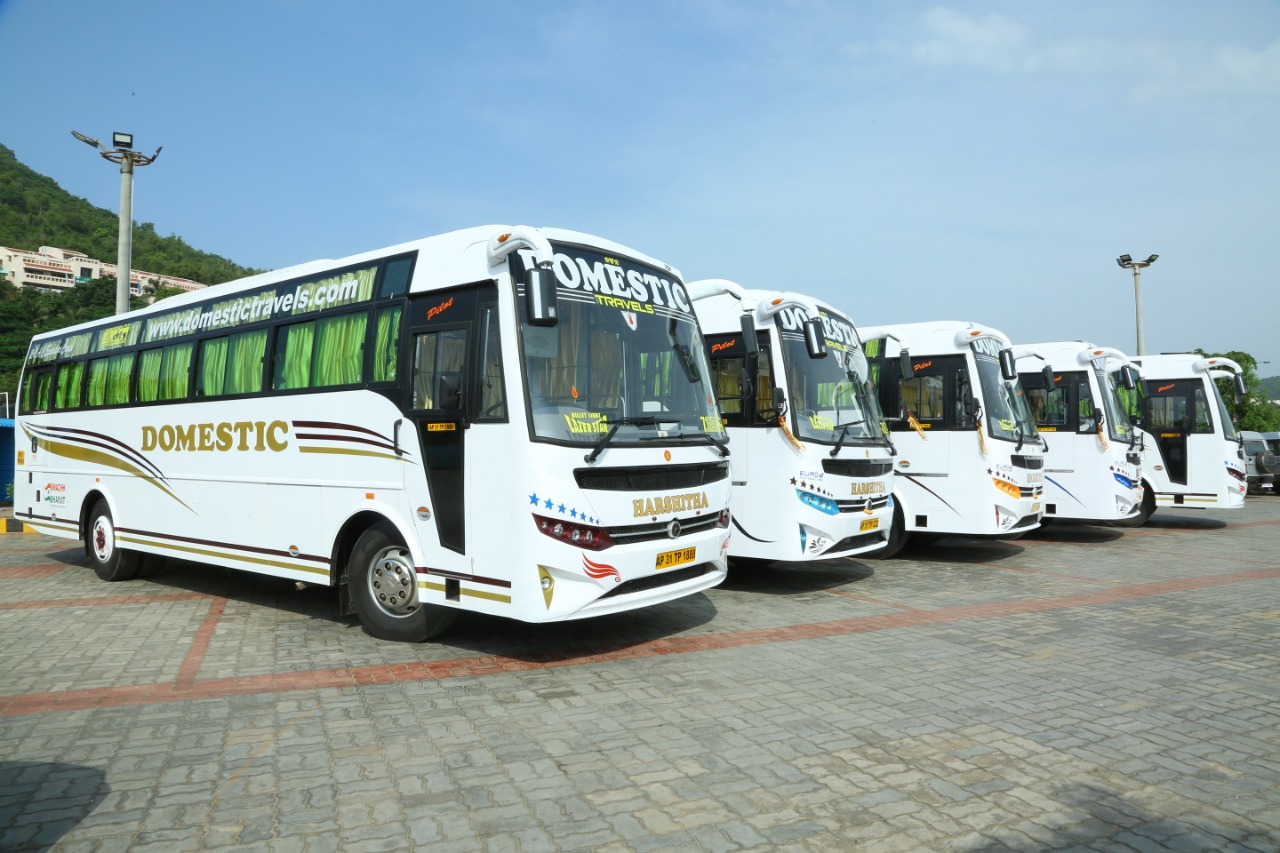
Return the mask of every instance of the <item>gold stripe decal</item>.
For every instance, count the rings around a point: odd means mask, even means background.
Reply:
[[[298,451],[304,453],[312,453],[355,456],[379,458],[405,462],[410,460],[390,454],[373,451],[326,447],[318,447],[298,445]]]
[[[195,511],[178,497],[169,486],[132,463],[108,453],[77,444],[53,440],[33,433],[23,424],[24,431],[30,437],[35,438],[39,445],[54,455],[83,462],[114,468],[142,479],[159,489],[189,510]]]

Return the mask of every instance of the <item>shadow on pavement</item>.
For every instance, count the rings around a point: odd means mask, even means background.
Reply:
[[[42,851],[50,849],[99,805],[111,790],[100,768],[51,762],[0,761],[0,800],[9,819],[0,824],[0,851]]]
[[[1236,817],[1222,812],[1214,817],[1196,813],[1197,803],[1187,803],[1189,810],[1174,817],[1151,812],[1142,803],[1118,793],[1091,785],[1064,785],[1052,792],[1052,798],[1065,806],[1051,827],[1040,821],[1029,833],[1020,832],[1017,822],[983,830],[990,839],[964,849],[968,851],[1051,850],[1176,850],[1191,853],[1209,853],[1230,849],[1253,850],[1280,850],[1280,835],[1264,826],[1225,824],[1218,817]],[[1033,837],[1035,844],[1029,848],[1028,843]]]

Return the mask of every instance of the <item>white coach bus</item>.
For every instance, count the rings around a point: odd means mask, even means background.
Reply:
[[[879,407],[867,386],[868,365],[852,321],[827,304],[801,294],[746,289],[734,282],[716,279],[688,284],[705,338],[718,402],[732,446],[732,535],[728,553],[731,558],[794,561],[847,557],[884,546],[892,514],[892,451]]]
[[[1239,393],[1244,393],[1243,369],[1231,359],[1186,353],[1135,356],[1130,360],[1139,367],[1142,378],[1136,395],[1131,395],[1131,413],[1137,415],[1146,493],[1140,519],[1144,522],[1156,508],[1191,508],[1242,509],[1247,489],[1247,473],[1242,444],[1214,379],[1231,379]]]
[[[1135,388],[1136,376],[1123,352],[1081,341],[1062,341],[1015,347],[1015,355],[1019,356],[1020,378],[1038,429],[1047,446],[1043,496],[1044,520],[1056,519],[1093,522],[1136,520],[1143,503],[1141,464],[1134,427],[1122,403],[1119,387]],[[1048,366],[1048,372],[1037,366],[1037,362]]]
[[[730,487],[726,445],[696,316],[677,270],[620,245],[573,231],[492,225],[463,230],[334,261],[317,261],[174,297],[128,314],[35,337],[22,376],[14,515],[43,533],[84,540],[87,556],[100,578],[124,580],[157,557],[172,556],[338,588],[340,605],[379,638],[415,642],[441,633],[461,609],[537,622],[575,619],[656,604],[710,588],[726,577]]]
[[[1015,537],[1038,527],[1042,516],[1044,448],[1019,380],[1011,343],[1003,333],[990,327],[959,321],[934,322],[866,327],[859,329],[871,366],[871,375],[897,451],[894,487],[895,510],[887,546],[872,556],[888,557],[900,550],[910,535],[934,537],[940,535]]]

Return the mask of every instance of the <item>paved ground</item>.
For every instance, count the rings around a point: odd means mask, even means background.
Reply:
[[[1239,512],[1159,512],[1143,530],[1057,527],[1008,544],[946,541],[890,561],[776,566],[735,574],[721,587],[672,605],[581,623],[530,627],[491,618],[464,617],[443,642],[413,647],[373,641],[351,620],[335,617],[328,593],[175,561],[151,580],[109,585],[95,580],[74,543],[33,534],[0,535],[0,850],[326,850],[551,851],[1253,850],[1280,850],[1280,499],[1260,496]]]

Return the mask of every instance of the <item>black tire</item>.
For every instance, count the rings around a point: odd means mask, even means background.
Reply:
[[[352,552],[347,571],[348,593],[364,630],[374,638],[400,642],[420,642],[438,636],[450,627],[457,615],[456,610],[438,605],[429,605],[419,602],[416,571],[407,549],[395,530],[389,523],[382,520],[361,534]]]
[[[105,499],[99,499],[89,514],[84,541],[86,555],[97,576],[104,581],[115,582],[130,580],[136,575],[140,562],[138,553],[119,547],[111,511]]]
[[[894,557],[905,547],[908,537],[905,527],[905,521],[900,501],[894,500],[894,510],[888,539],[882,548],[862,554],[857,555],[857,559],[888,559]]]

